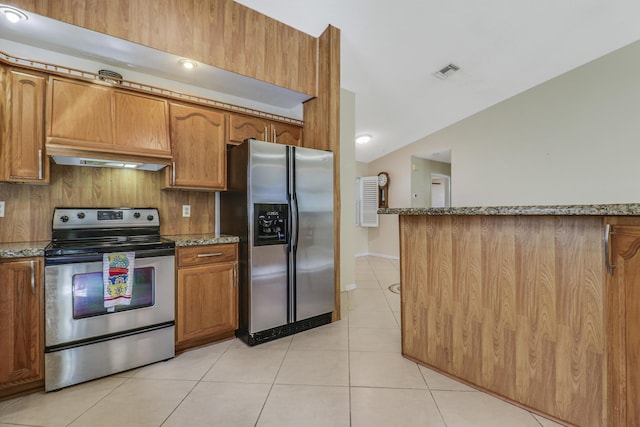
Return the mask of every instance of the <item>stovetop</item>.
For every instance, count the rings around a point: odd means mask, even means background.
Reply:
[[[160,222],[158,209],[154,208],[56,208],[53,215],[52,226],[52,241],[45,249],[45,257],[91,254],[98,254],[110,252],[123,252],[147,250],[162,250],[175,248],[175,243],[171,240],[160,237]]]

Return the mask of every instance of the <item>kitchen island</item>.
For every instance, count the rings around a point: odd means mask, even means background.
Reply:
[[[407,209],[379,209],[380,214],[399,214],[401,283],[402,351],[404,356],[515,403],[566,423],[584,426],[631,426],[640,419],[639,397],[640,387],[640,282],[640,255],[640,204],[619,205],[549,206]]]

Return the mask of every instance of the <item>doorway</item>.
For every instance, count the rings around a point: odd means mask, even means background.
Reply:
[[[431,176],[431,207],[435,208],[450,207],[451,204],[450,199],[450,176],[442,174],[432,173]]]

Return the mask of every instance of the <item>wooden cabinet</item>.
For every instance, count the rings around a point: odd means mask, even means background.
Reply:
[[[43,330],[42,281],[42,260],[37,258],[22,258],[13,260],[0,260],[0,331],[0,346],[2,353],[0,360],[0,398],[28,391],[42,387],[44,383],[44,353]]]
[[[607,333],[608,341],[608,384],[609,400],[608,407],[609,419],[608,426],[615,427],[638,425],[640,418],[640,222],[636,219],[619,219],[612,221],[606,232],[610,250],[607,255],[608,277],[607,285],[608,321]]]
[[[302,128],[296,125],[268,120],[258,117],[235,114],[229,114],[228,136],[227,142],[231,144],[238,144],[249,138],[289,145],[302,146]]]
[[[143,94],[121,90],[106,85],[65,79],[53,76],[49,80],[47,103],[47,147],[50,154],[74,155],[85,156],[95,153],[114,155],[124,160],[126,155],[165,159],[171,159],[171,149],[169,139],[169,109],[167,100]]]
[[[182,104],[170,103],[170,122],[171,144],[173,159],[172,167],[167,169],[167,188],[175,188],[205,190],[224,190],[226,186],[226,149],[224,129],[225,125],[225,114],[219,111],[208,108],[198,107]]]
[[[4,68],[0,70],[5,85],[4,89],[5,99],[3,117],[3,130],[0,143],[0,151],[2,158],[0,162],[0,180],[12,182],[35,183],[48,183],[49,179],[48,161],[46,161],[44,141],[44,116],[46,76],[37,73],[20,71],[16,69]]]
[[[181,351],[187,348],[215,341],[233,336],[238,325],[237,251],[237,244],[221,244],[178,248],[177,260],[176,345],[176,351]]]

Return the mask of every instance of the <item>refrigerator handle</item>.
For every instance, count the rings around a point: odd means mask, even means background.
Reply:
[[[288,318],[288,322],[292,323],[296,321],[296,258],[295,254],[297,250],[297,231],[298,227],[297,202],[295,192],[295,153],[292,148],[287,147],[287,170],[288,174],[287,185],[287,191],[289,215],[289,227],[288,250],[287,254],[288,262],[288,307],[287,312]]]

